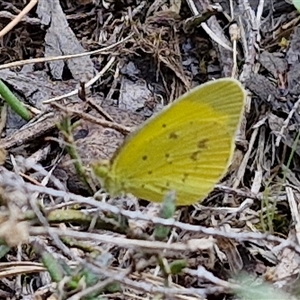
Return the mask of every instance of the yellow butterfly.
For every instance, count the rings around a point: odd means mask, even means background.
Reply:
[[[206,83],[191,90],[166,107],[160,112],[145,122],[142,126],[127,137],[122,145],[116,152],[110,161],[99,161],[93,164],[94,173],[99,179],[102,186],[113,196],[123,193],[130,193],[139,198],[156,202],[162,202],[166,194],[170,191],[175,191],[176,205],[189,205],[203,200],[216,184],[225,174],[233,154],[235,135],[240,123],[246,94],[241,84],[236,79],[226,78]]]

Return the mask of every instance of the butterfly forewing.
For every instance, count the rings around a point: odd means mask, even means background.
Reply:
[[[201,86],[184,95],[161,112],[149,120],[126,140],[111,163],[111,172],[117,186],[121,186],[124,191],[131,193],[138,197],[152,201],[162,201],[167,191],[175,190],[177,205],[184,205],[194,203],[206,196],[209,192],[225,173],[232,156],[235,133],[238,127],[244,102],[244,92],[238,82],[232,79],[221,79]]]

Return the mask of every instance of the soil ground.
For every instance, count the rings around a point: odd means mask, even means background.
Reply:
[[[3,99],[1,104],[0,177],[0,299],[263,299],[299,299],[300,179],[299,167],[300,39],[299,14],[289,1],[219,1],[189,0],[151,1],[49,0],[31,1],[0,1],[0,93]],[[111,159],[128,134],[188,90],[205,82],[224,77],[233,77],[239,80],[247,92],[243,116],[235,141],[234,155],[226,174],[202,202],[172,210],[129,195],[114,197],[99,192],[99,183],[91,171],[91,164],[102,159]]]

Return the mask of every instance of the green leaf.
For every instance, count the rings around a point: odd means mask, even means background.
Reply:
[[[292,2],[296,9],[300,12],[300,0],[292,0]]]

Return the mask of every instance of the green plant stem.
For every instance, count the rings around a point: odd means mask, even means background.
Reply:
[[[5,100],[15,113],[16,113],[22,118],[27,121],[28,121],[32,118],[32,114],[27,110],[23,103],[18,100],[18,99],[10,90],[4,83],[1,79],[0,81],[0,94],[3,98]]]

